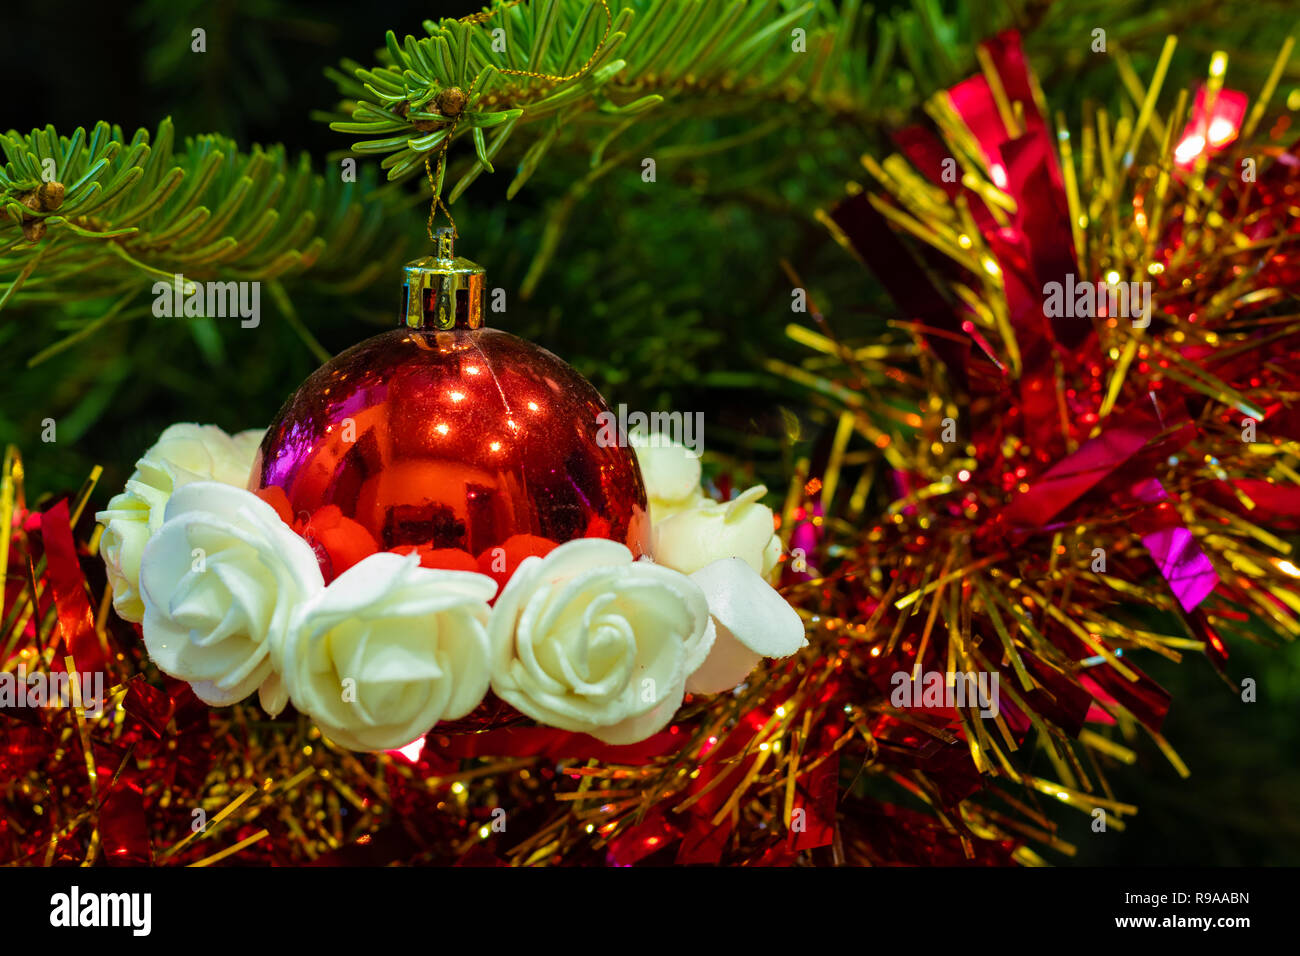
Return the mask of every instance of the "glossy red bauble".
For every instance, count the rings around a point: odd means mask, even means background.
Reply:
[[[649,548],[646,492],[633,451],[621,443],[598,441],[607,407],[598,392],[574,370],[550,352],[507,333],[485,328],[441,331],[401,328],[372,337],[336,357],[309,377],[280,410],[260,447],[250,485],[315,546],[327,581],[372,550],[417,550],[426,566],[480,570],[503,581],[522,559],[578,537],[597,536],[624,542],[638,557]]]

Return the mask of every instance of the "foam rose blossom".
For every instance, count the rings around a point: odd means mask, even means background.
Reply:
[[[656,524],[675,514],[688,510],[707,500],[700,487],[702,471],[698,454],[660,433],[648,434],[633,431],[628,437],[639,464],[647,492],[651,519]]]
[[[123,619],[139,624],[145,609],[139,589],[140,563],[145,544],[161,528],[167,502],[178,488],[197,481],[216,481],[241,487],[246,484],[264,429],[249,430],[232,436],[215,426],[182,423],[169,426],[137,462],[123,492],[113,497],[95,519],[105,526],[99,548],[112,589],[114,608]]]
[[[200,481],[185,485],[168,501],[162,526],[143,551],[140,580],[143,603],[142,634],[151,659],[166,673],[190,683],[197,697],[216,707],[236,703],[260,688],[263,706],[273,714],[284,708],[285,694],[273,672],[269,647],[286,633],[296,608],[325,585],[314,552],[269,506],[247,490],[216,482]]]
[[[588,733],[610,744],[638,742],[665,727],[683,700],[686,678],[703,663],[715,636],[702,590],[686,576],[645,560],[637,561],[623,544],[596,538],[569,541],[542,558],[525,558],[496,601],[489,628],[492,657],[492,688],[498,696],[532,719],[553,727]]]
[[[707,498],[656,523],[654,529],[654,548],[655,560],[684,574],[691,574],[718,560],[734,557],[743,561],[764,578],[770,575],[780,560],[781,544],[774,531],[774,517],[771,509],[760,503],[767,489],[760,485],[749,489],[728,502],[716,502]]]
[[[371,751],[399,748],[425,735],[439,720],[463,718],[483,700],[489,685],[487,626],[490,600],[498,587],[492,578],[476,573],[423,568],[418,554],[384,553],[370,555],[348,569],[301,607],[291,627],[274,643],[272,658],[295,707],[311,717],[327,737],[352,750]]]

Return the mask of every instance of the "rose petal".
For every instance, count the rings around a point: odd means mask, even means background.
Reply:
[[[272,673],[270,661],[264,657],[257,668],[240,681],[234,684],[212,681],[192,681],[190,685],[196,697],[211,706],[218,707],[230,706],[245,699],[256,690]]]
[[[649,498],[673,501],[690,497],[699,489],[702,473],[699,455],[661,434],[646,435],[635,431],[629,437],[629,444],[634,448]]]
[[[785,658],[807,644],[804,625],[796,611],[758,574],[740,558],[727,558],[711,564],[689,576],[705,594],[717,631],[717,637],[708,658],[688,679],[687,689],[693,693],[714,693],[728,690],[744,679],[762,657]]]
[[[557,548],[557,543],[551,539],[526,533],[511,535],[499,545],[485,549],[477,557],[477,570],[481,573],[493,577],[500,586],[504,586],[522,562],[531,556],[544,557]]]
[[[427,568],[445,570],[463,571],[473,573],[480,573],[480,566],[477,560],[466,551],[458,548],[435,548],[428,546],[405,545],[392,549],[393,553],[403,554],[418,553],[420,565]]]
[[[272,671],[259,688],[259,701],[264,711],[273,718],[283,711],[289,700],[287,689],[279,674]]]
[[[669,724],[683,702],[685,690],[684,682],[679,682],[671,688],[663,700],[650,711],[630,717],[611,726],[594,728],[587,732],[606,743],[614,745],[624,745],[638,743],[657,733]]]

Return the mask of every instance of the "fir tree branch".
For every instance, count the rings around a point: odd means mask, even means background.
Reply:
[[[418,174],[426,158],[445,148],[445,141],[471,137],[478,145],[478,162],[450,189],[451,202],[479,175],[491,168],[490,160],[519,129],[541,123],[507,192],[516,194],[554,142],[558,132],[580,122],[597,158],[610,139],[671,99],[676,116],[733,115],[770,108],[791,116],[808,111],[826,118],[846,116],[869,122],[882,116],[884,71],[871,69],[858,24],[863,18],[859,0],[847,0],[841,11],[825,0],[613,0],[613,23],[604,45],[596,49],[604,28],[602,7],[590,0],[495,0],[484,22],[425,21],[428,37],[399,40],[392,31],[372,68],[345,61],[342,71],[328,71],[343,93],[356,99],[330,128],[363,137],[351,145],[357,154],[380,155],[390,181]],[[463,113],[439,112],[439,97],[452,88],[467,90],[475,83]],[[594,54],[589,71],[564,81],[505,75],[501,70],[521,70],[562,77]]]
[[[340,114],[319,113],[336,131],[353,135],[352,152],[378,158],[390,181],[419,175],[426,159],[469,137],[476,156],[445,197],[453,203],[482,172],[490,172],[508,140],[521,159],[506,192],[512,198],[549,153],[569,142],[589,150],[591,169],[601,166],[603,150],[636,124],[741,117],[755,126],[776,117],[801,128],[859,129],[868,134],[900,121],[931,92],[950,85],[975,69],[974,44],[1009,26],[1031,33],[1028,46],[1050,71],[1068,63],[1076,72],[1090,59],[1093,29],[1102,26],[1114,43],[1193,26],[1211,14],[1205,0],[1153,14],[1146,0],[969,0],[953,5],[934,0],[911,0],[907,8],[878,14],[854,0],[610,0],[613,21],[603,46],[604,12],[595,0],[495,0],[474,18],[424,21],[425,37],[399,37],[390,30],[373,66],[348,61],[328,73],[347,99]],[[1285,9],[1288,0],[1258,0],[1259,20],[1237,17],[1236,33]],[[565,77],[591,54],[591,70],[563,81],[506,75],[504,69]],[[439,98],[453,88],[469,94],[468,102],[453,96],[454,111],[440,112]]]
[[[51,127],[24,135],[12,131],[0,137],[6,162],[0,171],[0,306],[94,298],[121,293],[124,284],[136,281],[143,292],[155,278],[183,274],[190,279],[288,280],[312,269],[315,282],[339,281],[354,289],[359,279],[372,279],[402,258],[401,244],[382,240],[386,204],[373,198],[375,177],[363,169],[353,182],[313,172],[307,156],[291,162],[283,146],[257,147],[242,153],[232,141],[217,135],[195,136],[176,149],[171,121],[165,119],[154,136],[141,129],[128,140],[120,129],[101,122],[88,134],[80,128],[62,137]]]

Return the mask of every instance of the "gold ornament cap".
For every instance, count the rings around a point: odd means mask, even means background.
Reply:
[[[455,235],[451,227],[437,229],[434,239],[436,247],[434,254],[411,261],[404,266],[404,302],[399,324],[410,328],[446,331],[457,329],[477,329],[483,326],[483,310],[486,272],[483,267],[465,258],[456,256],[454,250]]]

